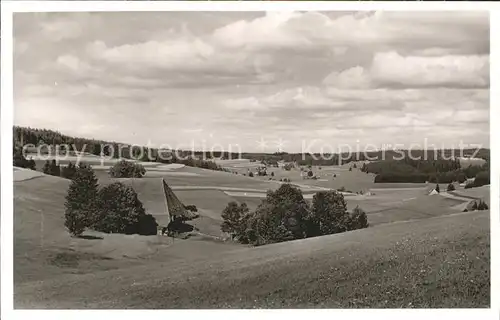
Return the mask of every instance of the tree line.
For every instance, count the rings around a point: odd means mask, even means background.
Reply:
[[[374,183],[423,183],[427,182],[438,183],[448,183],[457,182],[462,183],[471,178],[476,178],[478,182],[474,186],[489,184],[490,165],[488,161],[480,166],[472,165],[462,168],[459,159],[449,160],[444,159],[432,160],[423,160],[404,159],[400,160],[393,160],[377,161],[363,164],[361,171],[376,174]]]
[[[347,205],[343,195],[339,192],[333,191],[318,192],[313,197],[312,206],[305,200],[300,189],[287,183],[275,191],[268,191],[266,198],[254,211],[250,211],[245,203],[230,202],[224,210],[222,214],[223,221],[221,225],[221,230],[231,235],[234,240],[244,244],[261,245],[338,233],[368,227],[367,214],[357,206],[351,213],[347,211]]]

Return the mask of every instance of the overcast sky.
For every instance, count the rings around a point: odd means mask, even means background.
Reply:
[[[226,147],[237,144],[245,151],[284,151],[299,152],[304,144],[316,152],[324,144],[388,145],[422,143],[426,137],[430,144],[456,146],[459,142],[489,144],[489,21],[487,13],[469,12],[365,12],[251,13],[239,12],[125,13],[72,13],[68,14],[16,13],[14,19],[14,118],[17,125],[55,129],[70,135],[140,144],[167,144],[173,147],[187,147],[194,141],[196,148],[211,147],[215,142]]]

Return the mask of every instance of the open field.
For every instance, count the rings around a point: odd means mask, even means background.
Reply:
[[[485,306],[489,303],[485,289],[489,278],[488,212],[459,213],[459,206],[472,199],[466,197],[484,197],[489,195],[489,187],[457,190],[455,196],[427,195],[433,185],[417,184],[377,184],[367,190],[372,195],[345,195],[349,211],[358,205],[366,211],[371,227],[359,231],[256,248],[251,248],[228,241],[216,240],[225,237],[220,228],[222,211],[229,201],[246,202],[251,209],[256,208],[267,190],[278,188],[279,182],[190,167],[155,167],[153,171],[159,174],[138,179],[112,179],[104,168],[97,168],[96,173],[102,186],[117,180],[132,185],[147,211],[155,216],[160,226],[168,223],[161,180],[163,176],[183,203],[196,205],[201,216],[192,223],[197,230],[191,238],[174,240],[162,236],[112,235],[86,231],[86,239],[71,238],[64,228],[64,200],[69,184],[68,180],[35,172],[29,178],[23,170],[14,169],[14,247],[16,308],[45,307],[69,308],[86,307],[174,308],[199,307],[350,307]],[[309,202],[317,187],[300,182],[305,197]],[[343,172],[354,179],[359,172]],[[462,290],[451,283],[467,283]],[[111,286],[106,278],[115,279],[116,285]],[[121,289],[128,296],[116,297]],[[156,299],[155,295],[164,295],[165,299]],[[436,277],[443,277],[443,281],[436,283]],[[183,172],[191,175],[170,175]],[[447,299],[438,293],[447,292]],[[440,302],[432,297],[444,298]]]
[[[262,308],[299,308],[312,307],[323,308],[372,307],[489,307],[489,212],[481,212],[387,225],[346,233],[253,248],[246,248],[195,258],[188,258],[84,275],[66,275],[50,280],[15,285],[15,308]]]

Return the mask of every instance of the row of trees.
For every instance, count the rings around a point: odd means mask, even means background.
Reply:
[[[387,182],[390,183],[422,183],[426,182],[439,183],[448,183],[457,182],[461,183],[465,181],[469,178],[474,178],[479,177],[480,184],[484,180],[484,176],[487,175],[489,184],[489,161],[481,166],[474,166],[470,165],[465,168],[460,168],[460,163],[456,160],[410,160],[394,160],[378,161],[364,164],[361,170],[364,172],[376,174],[374,182],[379,183]]]
[[[153,235],[157,233],[157,224],[155,218],[151,215],[146,213],[142,203],[133,188],[122,183],[116,182],[99,188],[98,181],[92,168],[85,164],[81,163],[77,168],[68,190],[65,205],[65,226],[73,236],[79,236],[83,233],[85,229],[91,229],[102,232],[109,233],[119,233],[149,235]]]
[[[342,194],[335,191],[319,192],[314,195],[311,207],[305,200],[300,189],[290,184],[284,184],[275,191],[268,191],[266,199],[262,201],[255,211],[251,212],[245,203],[239,204],[231,201],[224,210],[222,215],[223,221],[221,227],[222,231],[230,234],[232,238],[244,244],[261,245],[343,232],[368,227],[367,214],[357,206],[351,214],[347,210],[347,205]]]
[[[110,176],[114,178],[141,178],[146,174],[146,170],[142,164],[129,161],[125,160],[121,160],[112,166],[109,172]]]
[[[27,159],[23,156],[22,151],[20,148],[14,148],[13,153],[13,166],[17,167],[30,169],[32,170],[36,170],[36,165],[35,161],[31,158]]]

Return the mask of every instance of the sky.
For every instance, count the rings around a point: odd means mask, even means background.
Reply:
[[[489,16],[482,12],[386,12],[134,12],[80,13],[15,13],[14,20],[14,120],[16,125],[53,129],[69,135],[143,145],[211,150],[240,150],[244,152],[328,152],[344,146],[397,148],[424,145],[455,147],[461,143],[489,146]]]

